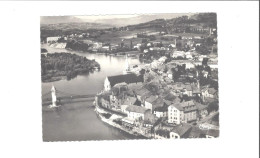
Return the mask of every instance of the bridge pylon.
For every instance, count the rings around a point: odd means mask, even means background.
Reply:
[[[54,86],[53,84],[51,90],[52,101],[52,105],[51,103],[49,107],[52,108],[58,107],[57,104],[57,100],[56,91],[57,91],[55,87]]]

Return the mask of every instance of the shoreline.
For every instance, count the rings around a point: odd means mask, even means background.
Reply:
[[[103,115],[102,117],[101,113],[107,113],[111,114],[111,115],[110,119],[112,116],[113,115],[115,116],[116,114],[109,113],[111,112],[109,112],[104,109],[101,109],[101,107],[97,106],[96,105],[94,110],[99,118],[100,118],[100,120],[108,125],[117,129],[121,131],[126,132],[126,133],[136,137],[143,137],[139,139],[150,139],[150,138],[140,133],[132,131],[130,131],[126,129],[120,125],[117,124],[109,119],[106,119]],[[119,116],[117,115],[118,118],[122,118],[122,116]]]

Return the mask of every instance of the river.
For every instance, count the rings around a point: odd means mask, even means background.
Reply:
[[[93,103],[91,102],[79,102],[62,105],[61,110],[48,111],[42,110],[43,141],[73,141],[96,140],[110,140],[133,139],[137,138],[109,126],[104,123],[99,119],[94,111],[94,108],[87,106]],[[63,80],[52,82],[42,83],[42,95],[50,91],[53,84],[58,90],[69,93],[76,94],[84,95],[91,94],[95,94],[103,89],[104,79],[108,76],[122,74],[125,64],[125,57],[118,57],[106,55],[97,54],[93,54],[75,51],[69,51],[65,49],[59,49],[51,48],[43,44],[42,47],[47,49],[49,53],[56,52],[67,52],[74,53],[81,56],[84,56],[89,59],[94,59],[101,65],[101,70],[88,74],[84,75],[80,75],[70,80]],[[139,59],[133,59],[129,58],[128,60],[130,65],[135,65],[140,63]]]

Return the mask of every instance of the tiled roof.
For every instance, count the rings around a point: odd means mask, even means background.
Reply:
[[[183,124],[180,124],[176,126],[173,127],[171,131],[172,132],[176,133],[181,136],[182,136],[192,128],[191,125],[185,123],[181,123]]]
[[[111,87],[112,87],[116,84],[125,82],[126,83],[132,83],[143,82],[143,77],[142,75],[138,76],[134,74],[127,74],[125,75],[109,76],[107,77],[110,83]]]
[[[142,94],[150,92],[149,90],[143,87],[142,88],[135,90],[135,93],[138,95],[142,95]]]
[[[192,89],[191,85],[185,85],[186,90],[188,91],[192,91]]]
[[[136,113],[140,113],[144,114],[145,112],[145,111],[149,110],[145,108],[140,106],[133,105],[129,105],[126,109],[126,111],[135,112]]]
[[[157,133],[155,134],[168,138],[171,137],[169,135],[169,131],[161,129],[158,130],[154,132]]]
[[[127,105],[131,105],[135,103],[136,102],[136,98],[134,97],[128,97],[124,102],[123,104]]]
[[[198,109],[198,110],[202,110],[207,108],[207,105],[204,105],[200,103],[196,102],[194,102],[196,106]]]
[[[208,90],[209,94],[215,95],[214,94],[218,91],[213,88],[208,88]]]
[[[217,137],[219,136],[219,130],[209,129],[206,134],[207,135]]]
[[[148,97],[145,101],[151,103],[152,103],[159,97],[152,95]]]
[[[205,131],[201,130],[200,128],[196,126],[192,126],[192,128],[189,134],[189,137],[192,138],[200,138],[201,136],[201,135],[205,134]]]
[[[201,90],[196,86],[192,86],[193,93],[201,93]]]
[[[155,111],[162,112],[166,112],[168,109],[168,107],[165,103],[164,105],[160,107],[157,107],[153,110]]]
[[[157,98],[156,100],[152,102],[153,105],[153,109],[157,107],[162,107],[164,104],[164,102],[162,98]]]
[[[144,100],[150,97],[151,95],[152,97],[152,92],[148,91],[142,94],[141,95],[141,100]]]
[[[181,105],[182,107],[186,107],[195,105],[193,101],[192,100],[190,101],[182,102]]]
[[[183,106],[182,108],[181,103],[175,103],[171,105],[169,105],[174,107],[181,111],[183,111]]]
[[[146,112],[144,116],[144,123],[149,124],[154,124],[156,121],[156,116],[155,115],[150,113],[151,112]]]

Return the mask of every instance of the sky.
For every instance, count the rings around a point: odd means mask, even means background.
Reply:
[[[76,16],[74,17],[79,18],[85,20],[94,20],[92,21],[96,20],[107,19],[124,18],[128,18],[140,16],[138,15],[92,15],[90,16]]]
[[[194,13],[162,13],[160,14],[139,14],[111,15],[89,15],[83,16],[85,15],[79,16],[45,16],[41,17],[41,23],[44,24],[67,23],[72,22],[86,22],[95,23],[106,24],[116,26],[123,26],[136,24],[143,23],[157,19],[170,19],[185,15],[191,15]]]

